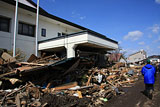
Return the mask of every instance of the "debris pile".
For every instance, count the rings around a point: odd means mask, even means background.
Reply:
[[[17,107],[24,106],[43,106],[41,107],[50,106],[62,106],[66,107],[71,106],[98,106],[102,105],[109,100],[114,96],[119,95],[124,93],[121,87],[130,87],[137,80],[140,73],[141,66],[130,68],[126,67],[123,63],[118,63],[111,67],[99,69],[100,68],[93,67],[93,62],[88,58],[79,58],[81,57],[67,59],[63,58],[59,58],[55,55],[48,56],[39,58],[34,55],[31,55],[27,62],[17,62],[15,58],[6,55],[6,57],[4,57],[3,53],[0,58],[0,98],[0,102],[1,106],[19,106]]]

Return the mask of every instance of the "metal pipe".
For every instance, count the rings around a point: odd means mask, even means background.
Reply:
[[[17,19],[18,15],[18,0],[16,0],[16,6],[15,13],[15,17],[14,30],[14,34],[13,47],[13,57],[15,57],[16,53],[16,43],[17,29],[17,21],[18,17]]]
[[[36,35],[35,48],[35,55],[38,56],[38,34],[39,20],[39,0],[37,0],[37,10],[36,23]]]

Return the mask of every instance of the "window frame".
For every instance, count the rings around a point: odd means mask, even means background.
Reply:
[[[23,35],[30,37],[35,37],[35,25],[30,24],[23,22],[19,21],[18,26],[18,34]],[[31,33],[29,29],[32,28],[33,31]],[[21,29],[19,28],[20,24],[22,28]],[[25,27],[27,28],[24,28]],[[26,30],[26,31],[25,32],[25,30]]]
[[[64,36],[69,34],[62,32],[60,32],[62,33],[58,32],[58,34],[57,32],[58,37]]]
[[[61,37],[63,35],[59,32],[57,33],[58,37]]]
[[[7,17],[1,16],[0,17],[0,31],[6,32],[10,32],[10,25],[11,21],[10,23],[11,20],[12,19]],[[1,29],[2,26],[1,25],[3,22],[1,21],[3,20],[4,22],[4,20],[7,21],[7,29],[5,31],[2,27]],[[6,24],[6,23],[5,22],[5,24]],[[1,19],[2,19],[2,20],[1,20]]]
[[[41,35],[42,37],[46,37],[46,30],[47,29],[43,28],[41,30]]]
[[[62,32],[61,34],[62,36],[67,35],[67,33]]]

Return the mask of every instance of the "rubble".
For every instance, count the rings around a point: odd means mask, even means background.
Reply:
[[[140,75],[140,70],[142,66],[135,66],[131,68],[122,63],[117,63],[113,66],[105,68],[99,68],[93,67],[92,59],[86,58],[82,58],[80,57],[67,59],[63,58],[59,58],[55,55],[48,56],[39,58],[34,55],[31,55],[27,62],[19,62],[14,60],[10,64],[11,60],[4,60],[4,57],[0,57],[2,59],[0,65],[0,106],[19,106],[17,107],[25,106],[40,106],[44,107],[53,106],[51,107],[58,106],[62,106],[66,107],[71,106],[102,106],[109,100],[114,96],[121,95],[119,94],[124,94],[122,87],[131,87],[136,80],[138,80],[138,76]],[[8,58],[13,59],[12,56]]]

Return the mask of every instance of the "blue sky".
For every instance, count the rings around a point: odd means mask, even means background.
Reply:
[[[40,0],[40,6],[48,12],[52,14],[67,20],[85,27],[95,31],[115,40],[118,41],[123,50],[127,52],[126,55],[133,53],[140,50],[140,49],[144,49],[147,53],[149,55],[160,55],[160,0]],[[35,1],[36,3],[36,0],[32,0]]]

